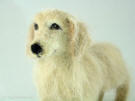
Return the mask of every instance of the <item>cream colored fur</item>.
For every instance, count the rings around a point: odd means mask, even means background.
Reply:
[[[36,84],[41,100],[42,101],[97,101],[102,101],[103,96],[105,92],[111,89],[116,88],[117,90],[116,101],[126,101],[128,91],[129,77],[126,67],[120,52],[116,47],[108,43],[93,43],[83,23],[79,21],[74,17],[60,10],[51,9],[49,10],[43,11],[36,15],[31,26],[28,40],[27,49],[27,53],[36,60],[34,71],[34,76]],[[34,42],[39,42],[42,46],[44,50],[40,56],[42,57],[38,57],[32,53],[30,47]],[[58,24],[63,30],[50,30],[49,27],[54,22]],[[33,23],[37,23],[39,25],[39,29],[35,31],[33,27]]]

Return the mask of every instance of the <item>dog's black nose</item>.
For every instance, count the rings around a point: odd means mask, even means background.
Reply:
[[[42,52],[42,47],[38,44],[40,43],[33,43],[35,44],[31,45],[31,50],[34,54],[38,54]]]

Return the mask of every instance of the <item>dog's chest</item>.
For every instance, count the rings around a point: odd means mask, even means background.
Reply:
[[[36,84],[40,94],[42,96],[50,97],[55,96],[68,96],[75,95],[72,93],[75,93],[75,84],[73,82],[72,73],[73,72],[63,67],[55,67],[57,66],[51,63],[47,63],[49,64],[46,64],[42,67],[40,67],[41,65],[35,68],[34,73],[36,81]],[[64,89],[64,93],[63,91]]]

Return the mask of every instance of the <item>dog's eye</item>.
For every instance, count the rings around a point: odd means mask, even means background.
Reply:
[[[59,25],[55,23],[53,23],[50,27],[51,30],[56,29],[54,30],[58,30],[61,29]]]
[[[37,30],[38,30],[38,24],[34,23],[34,29]]]

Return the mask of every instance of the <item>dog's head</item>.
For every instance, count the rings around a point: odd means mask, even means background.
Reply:
[[[35,16],[33,23],[31,24],[28,39],[27,48],[27,52],[30,56],[38,58],[42,58],[52,56],[58,56],[66,53],[70,53],[73,56],[78,54],[82,49],[85,45],[84,43],[89,40],[85,39],[88,38],[87,32],[83,24],[78,21],[72,16],[62,11],[56,10],[47,10],[42,12],[41,12]]]

